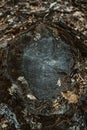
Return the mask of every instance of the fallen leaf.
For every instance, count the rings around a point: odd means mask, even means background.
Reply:
[[[68,100],[68,103],[74,103],[74,104],[78,102],[78,95],[77,95],[70,91],[68,91],[65,93],[61,92],[61,94],[64,98]]]

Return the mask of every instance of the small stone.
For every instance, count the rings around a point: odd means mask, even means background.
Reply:
[[[74,62],[70,47],[67,43],[65,43],[59,36],[58,40],[51,36],[47,37],[49,38],[44,37],[40,38],[40,39],[33,43],[31,43],[31,45],[24,49],[23,59],[22,63],[23,71],[25,77],[29,84],[30,84],[32,92],[34,93],[34,95],[40,99],[44,99],[43,98],[47,99],[51,99],[52,97],[56,97],[63,89],[63,87],[61,87],[61,83],[60,78],[64,76],[64,75],[69,73],[70,72]],[[57,85],[57,80],[58,80],[58,84]],[[59,78],[59,81],[58,79]]]

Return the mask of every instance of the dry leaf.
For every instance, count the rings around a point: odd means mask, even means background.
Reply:
[[[61,92],[62,96],[66,99],[67,99],[69,103],[77,103],[78,101],[78,95],[77,95],[70,91],[68,91],[65,93]]]
[[[58,109],[60,105],[57,100],[56,98],[53,102],[53,107],[54,109]]]

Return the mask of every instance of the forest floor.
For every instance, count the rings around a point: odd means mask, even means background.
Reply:
[[[52,25],[56,27],[58,25],[72,33],[77,39],[81,41],[82,45],[80,43],[80,50],[83,49],[82,51],[85,55],[86,56],[82,59],[85,59],[85,72],[83,78],[79,76],[77,80],[81,79],[81,86],[80,88],[82,92],[82,89],[87,87],[87,0],[65,0],[67,1],[61,0],[0,0],[0,52],[0,102],[0,130],[31,130],[31,128],[35,130],[36,130],[34,126],[37,125],[39,130],[41,129],[41,123],[35,122],[34,121],[31,116],[31,118],[30,122],[28,118],[26,115],[26,110],[22,110],[22,106],[20,106],[19,100],[15,99],[15,98],[12,94],[12,90],[8,89],[8,85],[9,86],[13,88],[17,88],[8,81],[8,79],[3,79],[1,74],[2,74],[1,66],[3,57],[4,57],[2,53],[2,49],[6,48],[9,41],[14,40],[14,39],[22,34],[26,33],[32,25],[40,23],[46,23],[50,25]],[[82,112],[87,114],[87,101],[84,106]],[[48,128],[46,129],[45,127],[41,130],[67,130],[65,129],[60,129],[56,128],[54,129]],[[74,117],[76,121],[78,118],[78,122],[82,121],[82,114],[81,117],[81,121],[79,117]],[[83,102],[86,101],[87,97],[86,95],[82,97]],[[67,98],[69,91],[65,96],[64,93],[62,97]],[[78,130],[78,128],[77,129],[73,126],[70,130]],[[85,126],[84,129],[79,129],[80,130],[87,130],[87,126]],[[43,120],[41,116],[42,121],[46,119],[49,122],[46,116]],[[24,118],[24,117],[26,117],[26,122]],[[87,117],[85,122],[87,121]],[[82,87],[85,86],[86,86],[86,87]],[[84,90],[87,91],[86,89]],[[32,115],[27,115],[30,116]],[[85,124],[87,123],[82,123]],[[32,126],[29,125],[31,124]],[[21,129],[20,127],[21,124]]]
[[[31,25],[39,21],[49,21],[49,23],[51,19],[51,23],[58,22],[63,23],[61,24],[66,25],[77,32],[77,34],[76,34],[79,39],[81,38],[86,44],[87,40],[87,2],[84,0],[65,0],[67,1],[59,0],[55,1],[55,0],[48,1],[38,0],[18,0],[1,0],[0,3],[0,46],[5,46],[7,42],[8,41],[16,37],[19,33],[23,32],[28,29]]]

